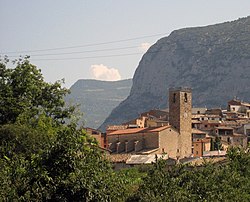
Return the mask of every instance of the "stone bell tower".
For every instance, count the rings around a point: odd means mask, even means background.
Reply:
[[[186,88],[181,87],[177,88],[170,88],[169,91],[169,121],[170,125],[171,125],[178,130],[179,134],[178,140],[177,157],[178,157],[182,158],[191,156],[192,152],[192,137],[191,139],[192,133],[192,92],[191,88]]]

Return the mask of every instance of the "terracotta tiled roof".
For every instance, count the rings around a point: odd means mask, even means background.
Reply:
[[[241,104],[240,100],[233,99],[233,100],[228,101],[228,104],[231,105],[241,105]]]
[[[114,131],[107,135],[114,135],[129,134],[133,134],[141,132],[146,130],[148,128],[127,128],[129,129],[118,130]]]
[[[241,105],[245,106],[250,107],[250,103],[242,102]]]
[[[205,120],[201,121],[203,124],[221,124],[221,121],[215,120]]]
[[[202,122],[197,120],[192,120],[192,123],[200,124]]]
[[[246,137],[246,135],[237,133],[233,133],[233,136],[236,137]]]
[[[153,110],[151,110],[147,112],[142,113],[141,116],[149,116],[149,115],[153,116],[157,118],[165,117],[168,116],[168,112],[165,110],[151,109]]]
[[[159,127],[152,129],[147,130],[150,132],[159,132],[166,129],[172,127],[169,125],[165,126]]]
[[[208,133],[195,128],[192,128],[192,133],[197,134],[205,134]]]
[[[222,126],[218,126],[220,127],[215,127],[215,129],[229,130],[233,130],[233,128],[232,127]]]
[[[125,125],[110,125],[108,126],[107,126],[106,130],[120,130],[125,129],[129,126]]]
[[[170,125],[166,125],[166,126],[155,127],[147,128],[130,128],[122,130],[117,130],[110,133],[107,135],[115,135],[130,134],[140,133],[145,132],[143,133],[150,132],[159,132],[166,129],[171,127]]]

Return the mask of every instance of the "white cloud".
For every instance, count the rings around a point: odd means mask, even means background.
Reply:
[[[110,68],[102,64],[97,65],[96,63],[95,65],[91,65],[91,73],[94,79],[101,80],[109,81],[113,81],[120,80],[121,78],[120,74],[118,70],[119,69],[111,68]]]
[[[144,52],[145,52],[150,48],[151,44],[149,43],[142,43],[139,47],[140,50]]]

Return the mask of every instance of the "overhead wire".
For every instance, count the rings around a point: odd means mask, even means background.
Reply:
[[[118,40],[109,41],[105,42],[93,43],[80,45],[72,46],[59,47],[53,48],[44,49],[30,50],[11,51],[5,52],[1,52],[0,54],[3,55],[11,54],[16,53],[26,53],[39,52],[50,51],[59,50],[70,49],[86,47],[96,46],[110,44],[119,43],[123,42],[136,40],[140,39],[149,38],[157,36],[166,35],[170,33],[163,33],[161,34],[157,34],[144,36],[131,38]]]
[[[32,58],[32,60],[40,61],[44,61],[46,60],[50,61],[55,60],[79,60],[83,59],[100,58],[115,57],[130,56],[135,55],[139,55],[143,54],[142,52],[136,53],[129,53],[113,54],[109,55],[89,56],[80,57],[64,58]],[[30,55],[31,57],[42,56],[64,55],[75,54],[85,53],[98,52],[106,51],[121,50],[136,48],[140,47],[138,46],[129,46],[125,47],[113,48],[102,49],[92,50],[78,51],[62,53],[54,53],[40,54],[36,54]],[[217,43],[211,42],[210,41],[210,45],[200,43],[193,46],[185,47],[187,50],[187,48],[191,48],[200,46],[204,46],[211,47],[211,45],[221,45],[222,43],[227,44],[231,43],[248,41],[250,40],[244,39],[242,40],[226,41]],[[147,51],[147,54],[159,52],[169,51],[165,49],[160,49],[162,50],[151,51]],[[174,44],[164,42],[160,44],[168,44],[172,45]],[[182,48],[175,49],[177,50],[184,49],[184,47]],[[181,42],[186,41],[190,41],[188,40],[181,40]],[[20,57],[16,55],[14,56],[9,56],[12,57]],[[140,38],[142,37],[138,37],[136,38]],[[176,44],[178,42],[177,40]],[[121,41],[123,40],[118,40]]]
[[[100,49],[94,50],[78,51],[70,52],[60,53],[56,53],[40,54],[35,54],[29,55],[33,57],[36,56],[45,56],[60,55],[78,54],[83,53],[99,52],[107,51],[120,50],[122,50],[136,48],[138,48],[138,46],[131,46],[127,47],[114,48]],[[18,57],[21,55],[8,55],[8,57]]]
[[[132,53],[116,54],[107,55],[91,56],[78,57],[70,58],[43,58],[33,59],[31,60],[42,61],[47,60],[51,61],[56,60],[77,60],[99,58],[117,57],[128,56],[136,55],[140,55],[144,53],[140,52],[136,52]],[[180,48],[175,48],[175,51],[177,51],[192,48],[201,46],[206,47],[211,47],[211,45],[201,44],[197,44],[194,46],[188,46]],[[170,50],[168,49],[165,48],[165,49],[156,50],[152,51],[153,50],[149,50],[145,53],[149,54],[161,52],[166,52]],[[237,43],[241,42],[250,41],[246,39],[246,40],[229,41],[225,42],[224,43],[224,44],[228,44],[237,42]],[[213,46],[217,45],[221,45],[221,43],[214,43],[212,44]],[[163,43],[160,45],[165,44],[174,45],[167,42],[167,43]],[[139,46],[135,46],[133,47],[137,47]],[[188,41],[187,39],[186,41]],[[183,43],[183,40],[182,41]]]

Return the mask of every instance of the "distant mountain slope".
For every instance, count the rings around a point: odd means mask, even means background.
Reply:
[[[115,108],[122,101],[128,97],[132,84],[132,79],[123,80],[117,81],[108,81],[90,80],[82,79],[76,82],[70,89],[71,93],[65,99],[66,103],[70,103],[81,104],[80,109],[83,114],[83,119],[85,123],[85,126],[90,127],[96,128],[100,126],[102,122],[106,119],[111,112],[113,108]]]
[[[99,128],[103,130],[109,124],[118,124],[134,118],[140,113],[155,108],[166,108],[168,104],[168,87],[187,86],[193,88],[193,102],[194,106],[206,107],[216,107],[225,106],[228,100],[236,96],[250,102],[250,17],[246,17],[235,21],[202,27],[181,29],[173,32],[167,37],[161,39],[146,52],[141,60],[133,78],[133,85],[129,97],[113,110],[111,114]]]

